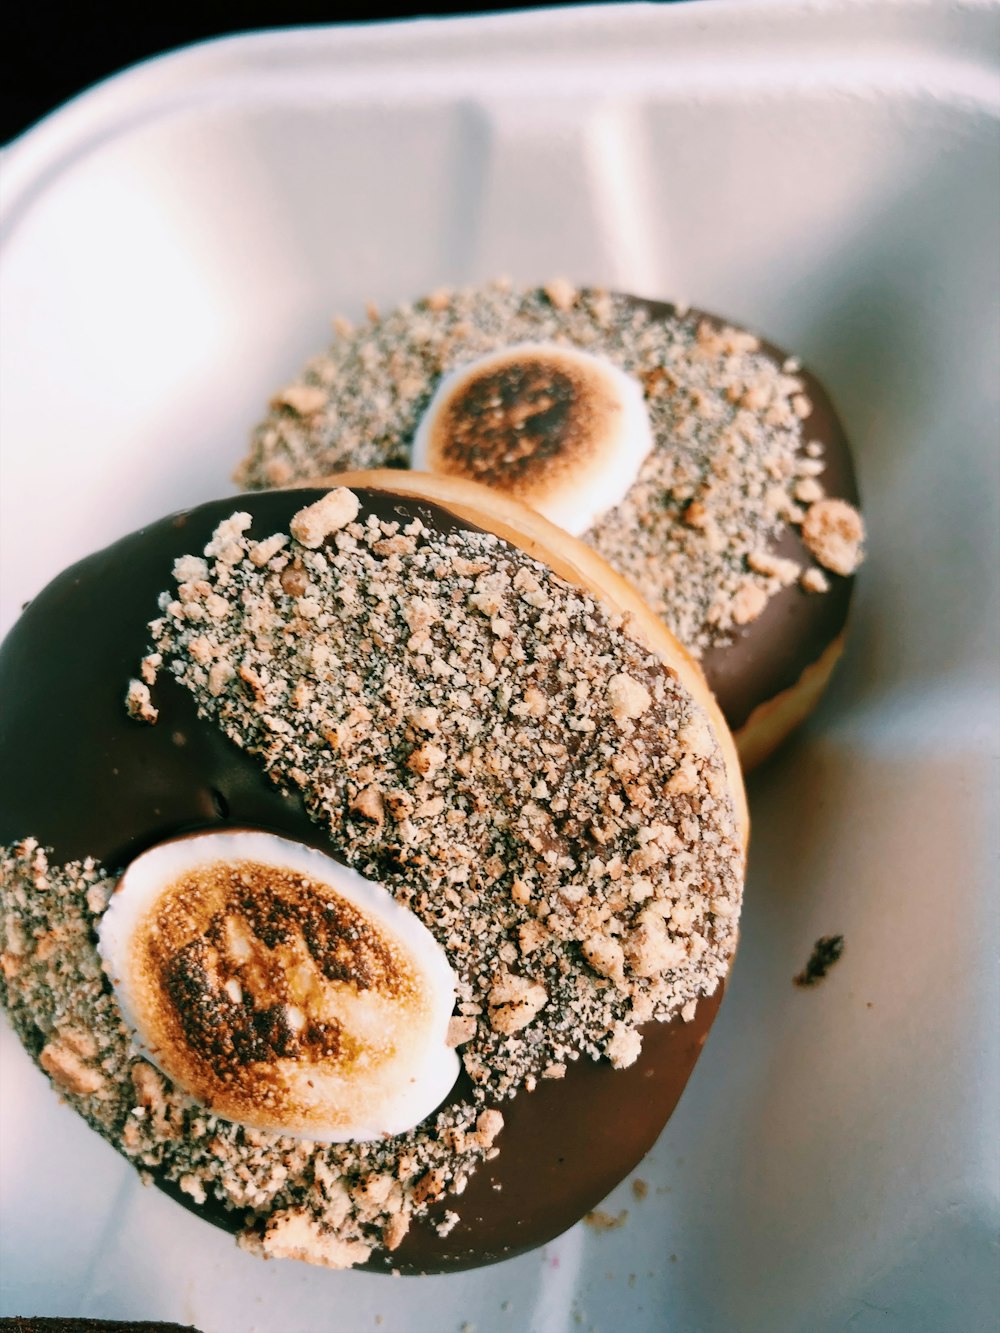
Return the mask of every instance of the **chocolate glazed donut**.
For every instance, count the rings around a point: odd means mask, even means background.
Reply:
[[[29,604],[0,650],[0,695],[7,703],[0,715],[0,845],[32,836],[58,864],[90,856],[115,873],[146,847],[187,831],[251,826],[285,835],[337,857],[337,849],[306,813],[300,799],[274,786],[258,763],[197,714],[193,698],[167,675],[158,687],[159,722],[153,727],[137,725],[124,714],[123,688],[148,646],[148,622],[156,613],[157,595],[169,586],[174,559],[204,546],[219,522],[241,506],[253,514],[255,536],[287,530],[292,516],[321,491],[260,493],[211,503],[152,525],[69,568]],[[439,1202],[392,1254],[376,1253],[366,1267],[407,1273],[438,1272],[495,1262],[543,1243],[569,1227],[634,1167],[655,1141],[687,1082],[720,1003],[722,988],[698,1002],[694,1020],[646,1024],[641,1057],[629,1069],[613,1070],[609,1063],[580,1059],[560,1082],[545,1082],[505,1103],[500,1156],[479,1166],[461,1200],[461,1220],[445,1239],[432,1229],[450,1201]],[[360,491],[365,511],[390,520],[416,513],[429,528],[442,532],[476,528],[436,505]],[[234,1233],[245,1227],[244,1215],[209,1201],[201,1207],[167,1180],[159,1187],[207,1220]],[[460,1099],[466,1090],[464,1073],[448,1100]]]

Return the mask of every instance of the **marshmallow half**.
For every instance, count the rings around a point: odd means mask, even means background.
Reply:
[[[416,915],[395,901],[386,889],[303,844],[260,832],[193,835],[160,844],[135,859],[125,871],[99,927],[99,951],[139,1050],[180,1087],[218,1116],[250,1127],[324,1142],[359,1141],[405,1132],[430,1114],[451,1090],[459,1070],[458,1057],[445,1041],[457,982],[443,950]]]
[[[575,536],[584,533],[600,516],[621,502],[635,481],[654,441],[641,385],[609,361],[577,349],[556,344],[519,344],[482,357],[444,376],[416,429],[410,465],[415,470],[468,478],[514,496]]]

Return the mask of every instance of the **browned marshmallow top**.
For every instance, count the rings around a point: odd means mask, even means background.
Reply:
[[[462,476],[503,489],[523,499],[562,482],[575,467],[587,466],[603,438],[612,432],[622,409],[605,384],[584,366],[559,355],[558,349],[533,348],[526,352],[516,350],[462,378],[442,397],[427,443],[429,470]]]
[[[410,462],[414,469],[479,481],[529,504],[559,526],[578,535],[626,495],[654,443],[639,384],[606,359],[554,344],[523,344],[482,357],[443,378],[416,430]]]
[[[190,870],[171,883],[132,938],[131,983],[149,1044],[169,1073],[208,1107],[226,1119],[280,1129],[288,1125],[323,1132],[330,1109],[313,1085],[323,1075],[334,1075],[344,1087],[395,1053],[394,1041],[406,1036],[407,1023],[420,1024],[427,1000],[414,969],[399,944],[343,898],[300,873],[252,862],[233,862]],[[350,1022],[350,999],[360,996],[379,1015],[379,1028],[357,1032]],[[340,1105],[341,1118],[357,1108]]]

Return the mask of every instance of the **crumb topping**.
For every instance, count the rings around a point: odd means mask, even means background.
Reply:
[[[862,560],[861,515],[843,500],[825,500],[823,445],[807,436],[812,406],[794,357],[779,365],[749,332],[716,326],[684,311],[656,320],[615,293],[576,289],[560,278],[541,289],[520,290],[503,281],[484,288],[440,291],[355,329],[343,319],[335,321],[335,339],[328,351],[309,362],[299,380],[273,400],[271,414],[257,429],[236,480],[249,489],[281,485],[349,469],[408,466],[415,430],[442,376],[488,353],[519,343],[563,343],[606,357],[641,383],[656,443],[624,500],[601,517],[583,537],[634,586],[696,657],[757,618],[774,595],[800,578],[800,567],[774,556],[771,548],[789,524],[802,525],[807,548],[829,571],[849,576]],[[813,578],[801,586],[818,594],[821,580]]]
[[[406,1134],[374,1142],[321,1145],[233,1125],[192,1102],[135,1053],[96,952],[93,933],[116,879],[91,861],[58,868],[30,838],[3,857],[0,956],[4,998],[24,1042],[86,1118],[146,1170],[250,1215],[241,1244],[343,1267],[400,1244],[413,1218],[447,1195],[459,1197],[475,1165],[502,1150],[503,1102],[540,1078],[561,1079],[573,1060],[604,1057],[624,1068],[640,1055],[642,1024],[680,1014],[690,1021],[698,998],[714,992],[734,953],[743,861],[721,753],[701,712],[679,682],[596,601],[491,534],[435,532],[416,519],[404,525],[359,516],[334,526],[320,547],[285,534],[253,539],[249,514],[236,513],[220,525],[203,553],[178,559],[142,671],[154,700],[158,676],[167,671],[192,693],[200,713],[259,759],[275,782],[298,791],[348,865],[383,884],[433,932],[458,976],[458,1001],[449,1034],[471,1081],[471,1091]],[[310,538],[311,505],[290,525]]]
[[[854,507],[839,499],[819,499],[811,505],[803,520],[802,534],[805,544],[819,562],[834,573],[846,576],[854,573],[863,558],[864,525],[861,516]]]

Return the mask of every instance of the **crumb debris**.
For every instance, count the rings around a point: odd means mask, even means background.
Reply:
[[[829,581],[822,571],[815,567],[809,567],[803,571],[800,577],[800,584],[807,593],[823,593],[829,590]]]
[[[317,386],[305,384],[292,384],[280,391],[272,400],[272,409],[288,408],[301,417],[307,417],[323,410],[326,405],[326,394]]]
[[[135,720],[151,725],[155,724],[158,718],[158,711],[152,702],[149,686],[144,680],[134,679],[129,682],[126,697],[126,709],[129,716]]]
[[[847,577],[854,573],[863,559],[864,525],[860,513],[851,505],[840,499],[820,499],[810,506],[802,522],[802,536],[805,544],[819,562],[834,573]]]
[[[793,978],[794,985],[801,987],[813,987],[824,979],[830,969],[842,956],[844,949],[844,935],[821,936],[816,942],[805,968]]]
[[[621,1210],[616,1214],[612,1214],[600,1209],[595,1209],[587,1213],[583,1220],[585,1224],[597,1231],[608,1231],[621,1228],[628,1221],[628,1210]]]
[[[325,539],[346,526],[357,517],[359,506],[357,498],[350,490],[340,487],[332,490],[319,500],[299,511],[291,521],[291,535],[303,546],[311,549],[321,546]]]

